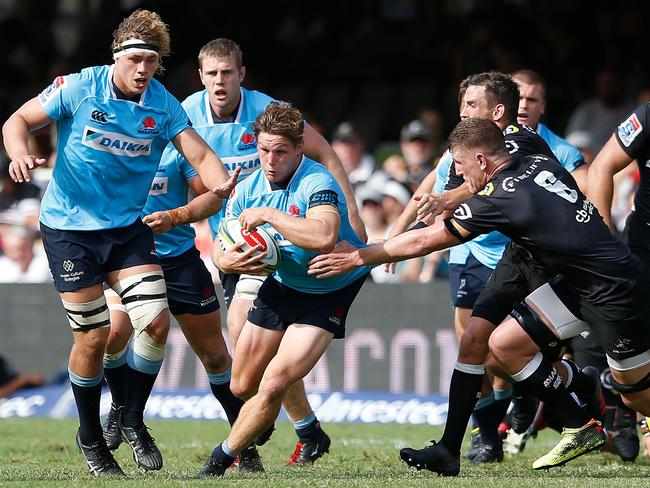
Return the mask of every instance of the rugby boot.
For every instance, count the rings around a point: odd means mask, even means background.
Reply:
[[[114,458],[103,439],[101,439],[88,445],[83,445],[77,432],[76,439],[76,443],[91,473],[95,476],[126,476]]]
[[[476,454],[470,462],[472,465],[476,465],[494,463],[499,463],[503,461],[504,455],[504,451],[501,443],[493,445],[487,444],[482,444],[478,450]]]
[[[636,427],[636,413],[617,408],[615,427],[612,439],[613,444],[617,453],[622,460],[628,462],[633,462],[639,454],[640,448],[639,438]]]
[[[411,467],[415,467],[417,470],[426,469],[444,476],[457,476],[460,471],[460,461],[459,457],[455,456],[443,445],[431,440],[432,444],[421,449],[404,448],[400,450],[400,456],[401,460]]]
[[[253,443],[257,446],[261,446],[265,444],[271,437],[275,429],[275,424],[272,424],[270,428],[264,431],[256,437],[253,441]]]
[[[321,428],[320,435],[316,440],[310,441],[298,441],[295,448],[288,461],[285,467],[300,467],[312,464],[326,453],[328,453],[331,442],[331,439]]]
[[[579,428],[564,428],[562,432],[560,441],[545,455],[533,462],[533,469],[548,469],[554,467],[561,466],[570,461],[582,455],[597,449],[606,443],[607,436],[599,421],[591,419],[588,423]]]
[[[114,450],[118,448],[122,441],[121,432],[119,426],[119,421],[121,413],[124,408],[123,406],[117,406],[112,403],[108,414],[102,426],[103,436],[106,441],[107,446],[110,450]]]
[[[155,439],[148,433],[148,428],[144,423],[134,427],[126,427],[120,422],[119,426],[122,435],[122,439],[132,448],[134,459],[138,466],[146,470],[160,470],[163,465],[163,461],[161,453],[155,443]]]
[[[265,471],[261,458],[255,444],[254,444],[241,451],[236,461],[239,471],[257,473]]]
[[[469,460],[473,460],[479,452],[481,446],[480,427],[476,427],[471,430],[470,447],[467,452],[462,455],[462,458]]]
[[[210,455],[205,462],[202,468],[197,474],[198,477],[223,477],[226,471],[229,467],[229,465],[224,464],[219,461],[214,457]]]

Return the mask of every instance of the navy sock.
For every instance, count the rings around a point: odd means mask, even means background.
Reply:
[[[308,442],[317,440],[321,434],[321,427],[313,411],[309,416],[293,423],[296,434],[301,442]]]
[[[145,407],[158,374],[149,374],[133,369],[127,365],[126,382],[126,395],[125,408],[121,415],[122,424],[127,427],[134,427],[143,423],[143,416]]]
[[[232,426],[236,420],[243,405],[244,401],[234,395],[233,394],[230,389],[230,377],[231,371],[229,367],[225,372],[219,373],[208,373],[209,382],[212,393],[222,406],[228,419],[230,425]]]
[[[498,427],[505,412],[502,409],[502,402],[497,402],[492,395],[491,398],[493,400],[482,408],[475,408],[473,415],[480,430],[481,443],[494,446],[500,445],[500,439],[498,435]]]
[[[126,382],[127,366],[126,364],[113,368],[104,368],[104,376],[111,392],[112,402],[116,406],[120,407],[125,405],[126,397]]]
[[[453,371],[450,385],[448,415],[443,435],[440,441],[452,454],[459,456],[462,442],[468,422],[477,401],[480,397],[484,372],[484,366],[463,364],[457,362]]]
[[[72,389],[78,413],[80,426],[79,429],[79,436],[81,441],[84,445],[88,445],[95,441],[103,439],[103,436],[99,413],[102,388],[102,374],[94,378],[86,378],[78,376],[69,371],[69,375]]]
[[[220,463],[225,466],[229,466],[232,465],[237,455],[237,454],[228,450],[227,444],[225,440],[224,442],[213,449],[212,453],[212,457],[216,459]],[[224,448],[229,451],[228,453],[224,452]]]

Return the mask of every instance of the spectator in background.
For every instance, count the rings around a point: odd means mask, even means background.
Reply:
[[[575,131],[586,131],[591,137],[594,145],[593,149],[597,152],[603,147],[620,121],[630,112],[634,109],[634,105],[626,101],[619,76],[613,69],[603,68],[597,74],[595,84],[596,96],[579,104],[571,116],[566,130],[567,140]]]
[[[400,148],[403,156],[406,161],[408,170],[408,182],[411,192],[415,190],[426,176],[434,167],[435,150],[436,148],[431,130],[428,124],[421,120],[417,119],[405,124],[400,133]]]
[[[34,232],[24,227],[12,226],[3,232],[2,237],[4,255],[0,256],[0,283],[44,283],[52,280],[45,254],[40,247],[35,252],[35,236]]]
[[[388,233],[388,225],[383,206],[383,196],[380,190],[372,185],[365,184],[356,188],[356,195],[359,205],[361,217],[365,226],[369,242],[385,239]]]
[[[3,154],[0,161],[0,224],[23,225],[33,229],[37,229],[40,207],[41,190],[38,186],[31,182],[27,182],[20,184],[15,183],[11,178],[8,171],[10,160]]]
[[[44,380],[42,375],[38,373],[34,373],[20,374],[14,370],[1,354],[0,356],[0,398],[4,398],[17,391],[26,388],[40,386],[44,384]]]
[[[424,108],[417,112],[418,118],[426,123],[430,129],[432,137],[432,142],[434,146],[434,154],[437,159],[443,153],[447,145],[446,137],[448,133],[443,115],[440,111],[432,108]]]
[[[398,154],[393,154],[385,159],[382,165],[382,170],[386,177],[390,178],[403,184],[408,185],[409,173],[408,166],[404,157]]]
[[[354,188],[360,184],[367,182],[375,171],[376,167],[374,158],[366,150],[366,143],[360,132],[351,122],[347,121],[341,123],[334,132],[331,145],[334,150],[341,161],[349,179],[350,183]]]

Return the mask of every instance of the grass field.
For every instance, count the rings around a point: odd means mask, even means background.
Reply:
[[[439,477],[432,473],[409,469],[398,460],[397,450],[404,446],[423,447],[431,438],[440,437],[441,429],[422,426],[329,424],[325,426],[333,441],[331,451],[312,468],[288,469],[283,467],[295,444],[295,438],[289,423],[280,423],[270,442],[260,449],[267,473],[257,475],[241,474],[232,468],[223,479],[195,479],[194,475],[217,442],[223,439],[227,432],[226,423],[170,421],[151,422],[152,432],[163,454],[165,465],[162,471],[144,473],[135,467],[129,447],[122,445],[116,453],[116,458],[127,474],[128,479],[95,479],[87,472],[74,443],[76,423],[71,420],[24,419],[1,419],[0,424],[0,486],[68,486],[87,484],[114,488],[149,486],[153,487],[218,485],[273,488],[288,486],[333,487],[391,486],[438,486],[495,488],[527,486],[574,488],[603,486],[622,487],[650,487],[650,458],[639,458],[635,464],[622,464],[614,455],[598,453],[585,456],[561,468],[544,472],[530,470],[531,461],[552,447],[559,435],[547,430],[531,442],[523,454],[506,459],[502,464],[479,467],[462,466],[461,476],[452,479]]]

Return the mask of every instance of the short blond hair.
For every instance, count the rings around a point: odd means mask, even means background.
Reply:
[[[243,54],[239,45],[235,42],[229,39],[223,38],[219,38],[210,41],[202,47],[198,55],[198,61],[199,67],[201,70],[203,61],[206,58],[234,57],[238,70],[243,66]]]
[[[170,40],[169,27],[156,12],[143,9],[137,9],[133,13],[123,20],[113,34],[112,50],[120,49],[122,43],[131,39],[139,39],[157,48],[160,63],[157,72],[161,73],[165,71],[162,62],[162,58],[170,55]]]
[[[288,139],[296,145],[303,142],[304,129],[305,123],[301,112],[286,102],[273,102],[268,104],[265,110],[257,117],[253,127],[256,138],[263,132],[269,134],[282,136]]]

